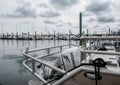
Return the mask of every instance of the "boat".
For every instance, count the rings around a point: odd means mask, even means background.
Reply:
[[[81,37],[80,40],[82,41],[82,45],[81,46],[72,44],[63,45],[59,46],[43,48],[34,49],[30,50],[29,48],[26,48],[26,51],[22,54],[27,58],[23,61],[23,65],[34,75],[40,80],[36,81],[38,80],[31,80],[29,81],[29,85],[119,85],[120,83],[120,41],[119,43],[120,37],[118,36],[97,36],[91,37],[93,36],[88,36],[86,37]],[[31,54],[36,52],[36,53],[40,54],[41,51],[45,53],[35,57]]]

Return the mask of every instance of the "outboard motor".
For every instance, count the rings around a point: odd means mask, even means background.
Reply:
[[[80,52],[80,48],[78,47],[74,47],[70,48],[66,50],[61,53],[61,57],[62,69],[66,70],[67,71],[79,65],[80,65],[81,58],[80,54],[81,56]]]
[[[74,47],[67,49],[60,54],[62,56],[60,56],[51,64],[59,68],[67,71],[79,65],[80,65],[81,58],[80,55],[80,48],[78,47]],[[53,70],[50,68],[41,64],[41,65],[36,66],[40,69],[38,73],[41,75],[43,75],[41,76],[45,79],[51,79],[57,76],[58,75],[60,75],[60,73],[59,73],[54,70]]]

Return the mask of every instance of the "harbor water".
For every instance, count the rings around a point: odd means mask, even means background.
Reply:
[[[23,66],[22,62],[23,62],[25,58],[22,54],[23,50],[24,52],[27,46],[28,47],[31,49],[37,48],[41,48],[55,46],[67,44],[69,43],[69,41],[61,40],[55,40],[57,41],[51,40],[0,40],[0,85],[28,85],[28,81],[32,79],[36,79],[36,77],[35,77]],[[72,41],[71,43],[75,44],[79,44],[79,42],[77,41]]]

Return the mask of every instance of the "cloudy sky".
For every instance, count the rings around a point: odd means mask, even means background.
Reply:
[[[52,33],[53,33],[54,29],[56,32],[67,33],[70,29],[72,32],[73,33],[79,33],[79,13],[82,12],[83,16],[83,31],[87,32],[86,31],[88,28],[90,33],[92,33],[96,31],[99,33],[103,33],[108,32],[108,28],[111,28],[111,30],[118,30],[120,26],[120,4],[119,6],[120,0],[0,0],[0,34],[4,32],[5,33],[9,32],[9,33],[18,31],[20,34],[23,30],[23,32],[28,32],[33,33],[36,29],[37,33],[48,33],[48,31]]]

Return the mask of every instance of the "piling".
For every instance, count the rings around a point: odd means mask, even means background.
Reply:
[[[7,41],[9,38],[9,34],[7,32]]]
[[[69,29],[69,49],[71,46],[71,31]]]
[[[36,36],[37,34],[35,30],[35,36],[34,37],[36,41]]]
[[[28,40],[30,37],[30,35],[28,31]]]
[[[4,39],[5,36],[3,32],[2,34],[3,34],[2,38]]]
[[[11,37],[13,40],[14,38],[14,34],[12,32]]]
[[[22,40],[24,38],[23,35],[23,31],[22,34]]]
[[[89,36],[89,33],[87,28],[87,36]]]
[[[82,13],[80,13],[79,18],[80,18],[79,21],[79,28],[80,28],[79,32],[80,38],[82,35]]]
[[[110,32],[111,31],[109,27],[109,35],[109,37],[111,33]]]
[[[16,32],[16,38],[18,41],[18,32]]]
[[[82,13],[80,13],[79,16],[79,34],[81,38],[82,35]],[[82,43],[82,40],[81,39],[79,45],[83,44]]]
[[[54,42],[56,37],[55,34],[55,29],[54,31]]]

